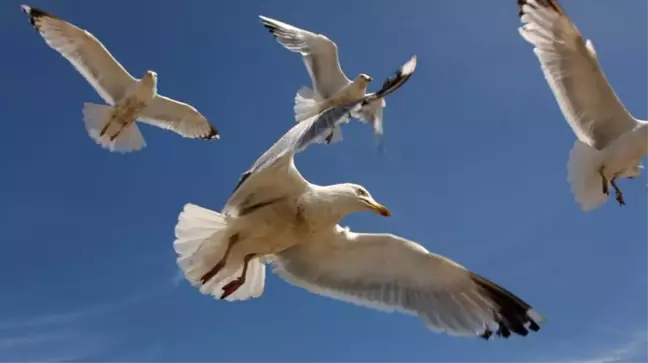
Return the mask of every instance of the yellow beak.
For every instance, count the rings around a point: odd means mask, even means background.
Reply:
[[[368,206],[379,214],[386,217],[390,217],[391,216],[391,212],[384,206],[376,202],[372,201],[366,201],[366,202]]]

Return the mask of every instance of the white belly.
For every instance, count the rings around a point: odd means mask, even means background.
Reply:
[[[603,150],[604,154],[604,173],[606,178],[610,179],[614,177],[636,177],[640,172],[638,166],[648,150],[648,128],[644,127],[640,127],[621,136],[607,147]]]

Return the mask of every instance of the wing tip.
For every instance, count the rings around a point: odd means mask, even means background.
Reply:
[[[417,65],[417,55],[413,55],[408,62],[405,63],[401,68],[401,73],[404,77],[405,76],[412,74],[415,70]]]
[[[517,0],[518,8],[519,6],[519,11],[518,16],[521,17],[526,14],[524,7],[526,5],[533,9],[537,9],[536,4],[546,9],[551,9],[557,13],[561,15],[565,14],[557,0],[535,0],[535,4],[529,2],[529,0]]]
[[[279,30],[278,26],[273,22],[276,22],[272,19],[261,15],[258,16],[261,20],[262,25],[275,37],[277,37],[278,36],[274,33]]]
[[[530,331],[537,332],[540,330],[540,323],[544,322],[544,318],[539,314],[529,305],[507,290],[484,278],[471,272],[471,278],[476,285],[480,287],[482,291],[495,306],[496,309],[494,318],[494,322],[499,326],[495,331],[486,326],[484,332],[477,336],[488,341],[492,334],[507,339],[513,334],[523,336],[527,336]]]
[[[38,25],[36,24],[37,20],[43,17],[57,18],[51,14],[37,8],[33,7],[23,4],[21,4],[20,7],[21,9],[29,18],[31,25],[38,29]]]
[[[210,125],[209,133],[206,134],[206,135],[199,137],[200,139],[207,140],[219,140],[220,138],[220,134],[219,132],[214,126]]]

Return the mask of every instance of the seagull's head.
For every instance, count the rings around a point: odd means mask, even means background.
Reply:
[[[153,71],[149,70],[148,70],[143,77],[141,81],[144,84],[151,87],[154,91],[155,92],[157,92],[157,73]]]
[[[144,78],[149,80],[156,81],[158,77],[156,72],[149,70],[148,70],[145,75]]]
[[[391,216],[391,212],[383,205],[375,201],[368,191],[363,187],[359,185],[348,183],[344,184],[340,184],[335,187],[336,200],[347,207],[349,211],[356,211],[369,210],[377,213],[383,216],[387,217]]]
[[[371,81],[372,83],[372,78],[368,75],[363,73],[359,75],[358,76],[356,79],[357,82],[360,82],[365,85],[370,83]]]

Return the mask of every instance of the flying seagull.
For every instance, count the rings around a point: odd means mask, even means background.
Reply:
[[[429,252],[419,244],[394,235],[355,233],[337,224],[347,214],[360,211],[373,211],[384,216],[390,216],[389,210],[377,202],[364,187],[348,183],[325,186],[314,185],[303,178],[294,165],[294,154],[323,139],[354,111],[382,97],[402,85],[402,79],[395,77],[385,82],[386,87],[362,100],[347,106],[329,109],[320,115],[297,124],[264,153],[242,177],[221,213],[192,204],[185,205],[175,229],[174,248],[178,256],[178,263],[188,281],[203,293],[229,301],[244,300],[261,296],[264,289],[265,263],[272,263],[276,274],[288,282],[315,293],[373,308],[418,315],[431,330],[459,336],[490,338],[493,334],[506,338],[513,333],[525,336],[531,331],[538,331],[543,320],[529,305],[505,289],[446,258]]]
[[[297,122],[303,121],[330,107],[347,104],[363,98],[366,94],[367,86],[373,79],[365,73],[359,74],[352,82],[343,72],[339,62],[337,45],[323,34],[316,34],[270,18],[263,16],[259,16],[263,25],[271,32],[277,41],[290,51],[301,53],[303,60],[310,75],[313,89],[302,87],[298,92],[295,98],[294,105],[295,118]],[[386,105],[384,97],[362,107],[352,116],[362,122],[369,123],[373,126],[375,135],[380,143],[383,133],[383,109]],[[341,129],[337,126],[326,140],[327,144],[342,140]],[[414,72],[416,65],[416,57],[414,55],[402,70],[409,74]]]
[[[593,210],[607,201],[610,184],[614,189],[619,206],[625,205],[624,197],[616,182],[618,178],[636,178],[643,168],[641,160],[648,152],[648,122],[634,118],[623,105],[606,79],[599,63],[591,40],[585,40],[556,0],[518,0],[520,17],[523,24],[519,29],[521,36],[533,46],[547,81],[563,114],[578,138],[570,153],[567,169],[572,192],[583,211]]]
[[[89,32],[55,16],[33,7],[22,5],[22,9],[29,17],[30,22],[41,35],[47,44],[68,60],[95,89],[101,97],[109,106],[90,103],[84,103],[83,112],[85,126],[90,137],[103,147],[116,152],[130,152],[142,149],[146,144],[135,120],[173,131],[185,137],[210,140],[219,138],[219,134],[215,127],[200,113],[192,106],[161,95],[157,93],[157,73],[148,70],[141,79],[134,78],[109,52],[100,41]]]

